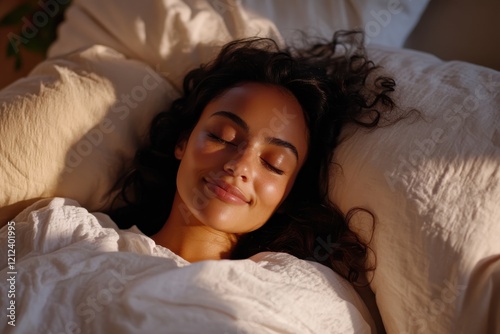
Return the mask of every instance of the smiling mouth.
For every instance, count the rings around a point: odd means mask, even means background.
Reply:
[[[204,179],[205,184],[209,191],[213,193],[215,197],[226,203],[233,204],[242,205],[249,204],[249,202],[238,188],[231,185],[221,180],[210,180]]]

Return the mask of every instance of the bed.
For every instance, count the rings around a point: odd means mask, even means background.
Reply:
[[[69,6],[47,58],[27,76],[0,90],[0,208],[34,198],[42,198],[1,228],[1,270],[8,283],[0,286],[2,309],[8,313],[0,325],[1,333],[129,333],[151,331],[186,333],[500,333],[500,75],[492,62],[444,60],[431,53],[408,49],[427,37],[418,30],[432,4],[427,1],[304,1],[152,0],[140,2],[131,0],[76,0]],[[402,109],[419,109],[424,117],[368,132],[350,127],[344,129],[345,139],[335,153],[335,161],[342,169],[332,167],[330,197],[345,212],[354,207],[368,208],[377,218],[372,236],[366,215],[355,215],[354,227],[362,238],[370,239],[375,270],[369,278],[376,305],[362,299],[351,286],[325,267],[281,253],[260,253],[251,259],[235,261],[206,261],[189,265],[170,251],[156,246],[133,229],[119,232],[104,211],[111,205],[113,183],[141,144],[150,120],[178,95],[185,71],[213,57],[222,43],[235,38],[257,35],[271,37],[282,43],[295,41],[298,29],[329,38],[337,29],[364,28],[367,36],[366,45],[371,58],[397,80],[396,102]],[[12,264],[12,244],[21,245]]]

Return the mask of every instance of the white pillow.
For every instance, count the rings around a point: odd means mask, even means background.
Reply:
[[[143,61],[163,73],[178,89],[186,72],[194,66],[212,59],[221,44],[233,39],[257,35],[274,38],[281,43],[283,37],[287,40],[293,40],[297,29],[330,39],[337,29],[366,28],[367,42],[391,46],[402,46],[421,16],[429,0],[410,1],[406,0],[357,0],[341,1],[319,0],[312,1],[290,0],[257,1],[247,0],[232,1],[228,0],[174,0],[170,1],[152,0],[138,2],[134,0],[75,0],[67,11],[65,20],[58,31],[58,38],[49,51],[49,56],[56,56],[96,44],[106,45],[131,58]]]
[[[29,76],[17,81],[0,92],[0,183],[2,187],[0,194],[0,207],[30,198],[60,196],[73,198],[92,210],[101,209],[109,204],[109,191],[124,163],[132,158],[148,127],[153,115],[166,108],[177,94],[169,84],[149,67],[141,62],[126,59],[114,50],[101,46],[95,46],[89,49],[66,56],[45,61],[35,68]]]
[[[106,45],[130,58],[142,61],[154,68],[174,84],[175,88],[180,89],[185,74],[194,67],[211,60],[218,52],[221,45],[233,39],[257,35],[271,37],[280,42],[281,38],[276,28],[269,20],[261,17],[249,16],[243,8],[227,1],[173,0],[169,1],[157,0],[138,1],[134,0],[75,0],[67,10],[64,21],[58,31],[58,38],[48,51],[49,57],[57,56],[96,44]]]
[[[376,44],[395,47],[402,47],[407,38],[419,20],[429,0],[410,1],[406,0],[356,0],[342,1],[320,0],[309,1],[297,0],[240,0],[239,2],[249,11],[270,19],[276,26],[285,40],[290,41],[297,37],[297,29],[330,39],[334,31],[345,29],[360,28],[366,32],[366,42]]]
[[[498,332],[500,328],[500,241],[500,72],[463,62],[444,62],[431,55],[403,50],[371,48],[370,56],[397,80],[396,103],[405,110],[412,107],[419,109],[425,119],[413,122],[405,121],[373,132],[359,131],[343,143],[335,153],[336,162],[342,166],[342,170],[332,170],[332,179],[336,185],[331,188],[331,198],[345,211],[358,206],[370,209],[376,216],[372,247],[376,256],[376,269],[371,286],[374,291],[384,324],[389,333],[454,333],[467,324],[465,332]],[[369,218],[361,213],[354,221],[364,238],[369,238]]]

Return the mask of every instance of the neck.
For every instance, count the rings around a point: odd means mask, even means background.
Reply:
[[[178,193],[176,193],[174,199],[171,212],[169,217],[160,231],[151,237],[156,243],[169,249],[189,262],[194,262],[206,260],[218,260],[228,258],[236,242],[236,237],[232,234],[230,234],[216,230],[198,221],[187,209],[187,207],[183,202]]]

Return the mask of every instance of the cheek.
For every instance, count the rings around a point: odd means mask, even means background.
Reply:
[[[201,154],[209,152],[209,148],[206,141],[204,140],[200,134],[198,134],[194,139],[191,144],[191,151],[194,156],[196,156],[199,154]]]
[[[196,177],[200,170],[209,167],[213,161],[213,156],[207,147],[206,143],[198,136],[191,136],[188,141],[186,145],[184,153],[180,163],[178,174],[178,178],[181,178],[184,184],[188,184],[192,187],[191,183]]]
[[[261,178],[262,182],[260,182],[259,187],[258,195],[262,204],[266,206],[276,208],[283,199],[285,195],[287,187],[287,183],[280,180],[272,180],[272,178]]]
[[[193,138],[192,142],[189,143],[187,152],[191,161],[192,161],[196,164],[200,164],[204,165],[206,163],[213,161],[215,157],[217,157],[222,152],[218,152],[214,144],[206,140],[203,135],[199,134],[199,135]]]
[[[202,132],[197,135],[192,141],[190,150],[190,154],[196,158],[200,157],[209,158],[219,157],[224,155],[226,150],[222,149],[221,145],[215,142],[208,139],[206,134]]]

